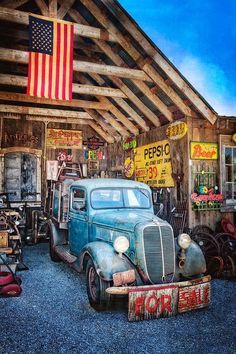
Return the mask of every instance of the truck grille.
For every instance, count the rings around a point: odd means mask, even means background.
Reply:
[[[168,226],[147,226],[143,231],[143,236],[144,254],[147,274],[149,278],[152,283],[160,283],[164,281],[167,282],[172,280],[172,277],[175,271],[175,250],[173,234],[172,229]],[[166,277],[163,280],[163,274]]]

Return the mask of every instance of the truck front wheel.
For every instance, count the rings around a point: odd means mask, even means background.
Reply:
[[[87,292],[89,300],[91,306],[97,310],[103,310],[110,305],[110,296],[107,292],[106,294],[106,289],[111,286],[110,282],[106,282],[98,275],[92,259],[89,259],[86,269],[87,288]]]
[[[48,231],[46,232],[48,232],[49,240],[49,251],[51,260],[55,262],[60,262],[61,260],[55,251],[54,246],[55,248],[53,237],[52,232],[50,228],[51,227],[48,227]]]

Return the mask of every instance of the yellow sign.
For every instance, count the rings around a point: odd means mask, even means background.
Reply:
[[[54,148],[59,148],[82,149],[82,131],[74,130],[54,129],[47,129],[47,147]]]
[[[236,144],[236,133],[234,133],[232,137],[232,139]]]
[[[191,159],[204,160],[217,160],[218,158],[218,145],[217,143],[197,142],[191,142],[190,147],[190,157]]]
[[[124,167],[124,173],[126,177],[131,178],[133,176],[134,170],[134,161],[129,157],[125,160]]]
[[[139,147],[135,149],[135,180],[147,183],[150,187],[174,187],[174,181],[172,177],[172,169],[170,153],[170,145],[168,140],[164,140],[158,142]]]
[[[168,126],[166,130],[166,136],[171,140],[178,140],[184,137],[186,134],[188,130],[187,124],[184,122],[180,121],[176,121]]]

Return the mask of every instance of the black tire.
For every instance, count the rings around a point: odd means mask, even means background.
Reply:
[[[97,310],[103,310],[109,307],[111,299],[111,297],[107,292],[106,294],[106,289],[111,286],[110,282],[105,281],[98,275],[92,259],[89,259],[87,265],[86,269],[87,293],[90,305]]]
[[[54,247],[55,247],[52,233],[50,227],[48,227],[48,231],[46,232],[48,232],[49,240],[49,251],[50,257],[53,262],[60,262],[61,260],[55,251]]]

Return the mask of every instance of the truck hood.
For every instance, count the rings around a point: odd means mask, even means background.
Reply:
[[[93,223],[102,226],[129,231],[133,231],[136,225],[140,223],[148,223],[155,220],[157,222],[161,220],[151,212],[146,210],[146,213],[143,209],[137,210],[130,210],[124,209],[126,210],[115,210],[107,211],[100,212],[94,215],[93,219]]]

